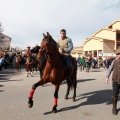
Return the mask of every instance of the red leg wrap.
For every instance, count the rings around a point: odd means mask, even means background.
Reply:
[[[54,98],[54,105],[57,106],[58,102],[58,98]]]
[[[32,98],[34,94],[35,90],[32,89],[30,92],[29,98]]]

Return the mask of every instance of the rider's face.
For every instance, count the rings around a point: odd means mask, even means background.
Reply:
[[[66,32],[60,32],[61,37],[63,40],[66,36]]]
[[[120,54],[118,54],[117,57],[120,61]]]

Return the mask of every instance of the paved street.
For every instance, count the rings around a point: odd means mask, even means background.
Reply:
[[[63,99],[66,92],[66,84],[61,85],[59,93],[58,108],[58,113],[55,114],[51,113],[51,111],[53,106],[54,86],[50,83],[43,86],[45,87],[38,87],[36,90],[34,97],[34,104],[33,108],[29,109],[27,105],[29,92],[33,83],[37,82],[39,79],[39,73],[33,73],[34,77],[26,77],[25,71],[23,68],[21,72],[17,72],[17,71],[13,69],[8,69],[10,70],[5,70],[2,72],[0,72],[0,120],[120,120],[120,112],[118,114],[117,116],[112,115],[111,110],[112,107],[111,102],[111,97],[112,93],[111,88],[111,82],[107,86],[105,82],[106,70],[102,69],[94,69],[96,70],[91,69],[89,73],[83,72],[78,71],[77,79],[78,83],[77,90],[77,95],[76,102],[72,102],[71,99],[65,100]],[[73,93],[71,90],[69,98],[71,98]],[[120,102],[118,102],[118,107],[119,111],[120,111]]]

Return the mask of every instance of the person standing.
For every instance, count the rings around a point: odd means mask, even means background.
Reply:
[[[112,96],[113,106],[112,111],[113,115],[117,115],[118,111],[117,110],[117,104],[118,98],[120,87],[120,49],[117,49],[115,53],[117,56],[117,58],[113,60],[113,61],[111,65],[108,70],[108,72],[106,77],[106,81],[107,85],[109,82],[109,78],[113,70],[112,79],[112,86],[113,90],[111,91],[113,91]]]
[[[82,55],[82,57],[80,61],[80,66],[81,72],[83,70],[84,72],[85,64],[85,59]]]

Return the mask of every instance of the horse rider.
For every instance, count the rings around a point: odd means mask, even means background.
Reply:
[[[73,44],[72,40],[68,37],[66,35],[66,30],[64,29],[63,28],[60,32],[60,34],[61,38],[59,39],[57,45],[58,43],[58,48],[60,53],[66,56],[66,63],[68,71],[67,75],[68,74],[67,78],[68,77],[70,77],[72,70],[72,65],[70,53],[73,48]]]
[[[28,45],[26,52],[26,54],[27,58],[30,52],[31,47],[29,46]]]
[[[18,62],[18,56],[20,56],[21,58],[21,56],[20,52],[17,52],[16,55],[16,62]]]
[[[109,78],[111,74],[112,70],[113,71],[112,78],[112,84],[113,90],[112,95],[113,107],[112,111],[113,115],[117,115],[118,111],[117,110],[117,104],[118,98],[120,87],[120,48],[118,49],[117,49],[115,53],[117,56],[117,58],[113,60],[112,64],[111,65],[108,70],[108,72],[106,77],[106,81],[107,85],[109,82]]]

